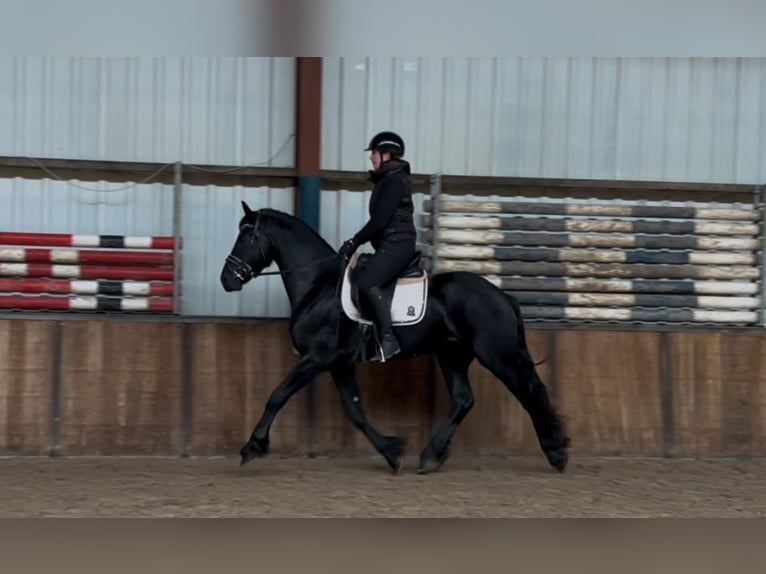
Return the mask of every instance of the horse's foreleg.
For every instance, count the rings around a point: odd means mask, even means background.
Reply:
[[[382,436],[372,425],[365,414],[361,404],[361,400],[353,365],[334,368],[330,372],[339,392],[344,411],[355,427],[363,433],[378,452],[383,455],[389,465],[395,473],[400,470],[402,462],[402,455],[404,448],[404,441],[398,437]]]
[[[474,358],[472,351],[468,348],[452,345],[437,353],[437,358],[444,377],[449,395],[452,403],[449,415],[442,425],[434,434],[428,444],[421,453],[418,474],[426,474],[437,470],[447,458],[449,445],[459,425],[472,408],[474,404],[474,397],[468,375],[468,369]]]
[[[255,458],[267,454],[269,446],[269,432],[274,420],[279,412],[293,395],[315,379],[321,369],[310,359],[302,359],[281,383],[274,389],[269,398],[263,412],[248,441],[240,451],[242,465]]]

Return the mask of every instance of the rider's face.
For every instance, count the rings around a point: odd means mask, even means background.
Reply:
[[[383,154],[376,150],[373,150],[370,155],[370,160],[375,170],[379,169],[381,165],[385,160],[390,158],[390,154],[386,152]]]

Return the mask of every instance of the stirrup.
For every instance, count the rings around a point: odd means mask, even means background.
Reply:
[[[380,338],[379,345],[380,361],[384,362],[401,352],[401,348],[396,338],[393,334],[389,334],[388,338],[384,336]]]

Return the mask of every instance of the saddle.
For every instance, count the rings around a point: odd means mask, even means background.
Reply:
[[[403,271],[399,273],[396,279],[381,287],[385,299],[390,309],[392,326],[407,326],[419,323],[425,315],[428,290],[428,276],[421,265],[421,251],[416,251],[412,259]],[[343,311],[348,318],[363,325],[372,325],[373,321],[369,319],[370,313],[367,307],[367,302],[361,297],[356,279],[359,271],[368,263],[371,255],[363,253],[355,253],[351,258],[344,274],[341,291],[341,302]]]

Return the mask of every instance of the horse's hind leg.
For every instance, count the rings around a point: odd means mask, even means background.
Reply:
[[[547,390],[537,373],[534,363],[524,343],[517,349],[513,349],[508,342],[498,338],[486,337],[476,341],[475,348],[479,362],[499,379],[519,401],[530,417],[537,435],[539,443],[550,464],[561,472],[565,470],[568,460],[568,449],[569,441],[562,420],[550,402]]]
[[[331,375],[338,389],[345,413],[357,429],[363,433],[378,452],[384,457],[395,474],[400,470],[402,463],[402,456],[404,448],[404,440],[398,437],[383,436],[372,425],[363,410],[357,382],[354,373],[355,369],[353,365],[331,368]]]
[[[459,425],[474,405],[474,397],[468,376],[468,369],[475,356],[470,348],[465,346],[451,345],[437,354],[437,358],[446,383],[447,389],[451,399],[451,408],[448,416],[442,425],[434,434],[422,452],[420,458],[419,474],[425,474],[438,470],[447,458],[449,445]]]

